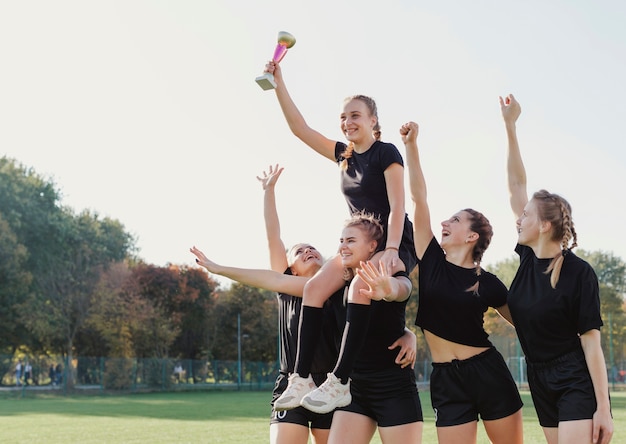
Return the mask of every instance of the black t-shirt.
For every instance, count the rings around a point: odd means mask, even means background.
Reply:
[[[597,277],[591,266],[572,252],[568,252],[565,256],[556,288],[550,286],[550,274],[544,274],[552,259],[540,259],[536,257],[532,248],[518,244],[514,250],[520,255],[520,265],[509,291],[508,304],[522,348],[528,360],[533,363],[550,361],[573,350],[581,347],[579,335],[593,329],[599,329],[603,324],[600,313],[599,286]]]
[[[311,372],[325,374],[332,371],[337,360],[346,317],[346,307],[344,299],[344,287],[333,294],[324,304],[324,312],[322,332],[316,347]],[[294,372],[297,350],[299,321],[302,304],[302,298],[281,293],[278,293],[279,335],[281,351],[280,362],[280,371],[287,374]]]
[[[360,373],[381,370],[389,368],[397,367],[394,361],[397,356],[399,349],[397,348],[390,350],[388,348],[391,344],[403,335],[406,323],[405,312],[407,301],[397,302],[376,301],[372,300],[370,308],[371,312],[371,316],[363,347],[358,356],[353,367],[353,370]]]
[[[349,208],[351,215],[364,210],[378,217],[386,233],[380,246],[384,247],[386,241],[388,220],[390,209],[384,172],[390,165],[397,163],[404,167],[402,155],[393,144],[377,141],[366,151],[360,154],[354,151],[347,161],[348,166],[346,170],[341,169],[341,188]],[[407,275],[412,271],[417,262],[413,238],[413,226],[405,213],[403,232],[399,252],[399,256],[407,268]],[[346,148],[345,143],[337,142],[335,148],[335,157],[340,166],[344,159],[343,154]]]
[[[488,307],[499,308],[507,303],[507,287],[494,275],[482,269],[479,277],[474,269],[463,268],[448,262],[442,249],[437,240],[433,237],[422,258],[418,261],[419,303],[415,324],[423,329],[451,342],[477,347],[488,347],[492,346],[483,327],[484,314]],[[479,284],[477,293],[465,291],[474,285],[478,279]]]

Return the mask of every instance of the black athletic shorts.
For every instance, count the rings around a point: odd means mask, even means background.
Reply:
[[[592,419],[593,415],[597,409],[595,394],[593,385],[582,349],[577,349],[551,361],[543,363],[531,363],[527,361],[527,375],[531,394],[538,417],[540,425],[544,427],[557,427],[560,421]]]
[[[284,391],[288,384],[288,375],[281,372],[277,378],[273,392],[271,404],[272,408],[270,424],[281,423],[289,423],[298,424],[313,429],[330,429],[333,416],[333,412],[322,414],[315,413],[308,410],[301,406],[287,411],[274,411],[274,402]],[[327,374],[313,375],[315,381],[318,386],[325,381]]]
[[[348,406],[336,409],[368,416],[373,419],[379,427],[388,427],[423,421],[422,410],[417,388],[414,371],[409,367],[403,369],[399,367],[370,372],[353,372],[351,376],[350,388],[353,401]]]
[[[479,416],[484,420],[494,420],[504,418],[517,412],[523,405],[518,389],[502,356],[495,348],[491,348],[466,360],[455,360],[445,363],[432,363],[433,369],[430,382],[431,401],[435,414],[437,427],[455,426],[478,420]]]

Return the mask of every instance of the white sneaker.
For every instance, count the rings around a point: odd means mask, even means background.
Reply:
[[[293,409],[299,406],[302,399],[305,395],[315,389],[316,386],[310,374],[307,378],[300,377],[297,373],[294,373],[288,377],[289,384],[283,393],[274,401],[274,411],[281,411]]]
[[[313,412],[323,414],[328,413],[339,407],[347,406],[352,401],[350,390],[350,381],[344,384],[332,373],[328,373],[326,381],[316,389],[304,396],[300,404],[307,409]]]

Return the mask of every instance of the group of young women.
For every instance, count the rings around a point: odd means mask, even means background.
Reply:
[[[270,436],[271,443],[306,443],[310,433],[314,443],[369,443],[377,429],[383,443],[421,443],[423,417],[414,374],[415,337],[405,326],[405,308],[412,289],[409,274],[418,266],[419,304],[415,324],[422,329],[433,361],[430,389],[439,443],[476,443],[479,417],[492,443],[523,443],[522,400],[502,355],[492,345],[483,327],[483,315],[490,306],[515,327],[527,361],[529,389],[548,444],[576,442],[609,443],[613,430],[605,364],[600,343],[600,304],[597,278],[592,268],[571,251],[578,244],[569,204],[560,196],[541,190],[528,199],[525,174],[516,134],[516,122],[522,109],[512,95],[499,99],[508,139],[508,180],[512,208],[517,218],[519,269],[509,291],[497,277],[481,268],[480,262],[494,231],[485,215],[468,207],[442,222],[440,242],[433,233],[417,143],[418,125],[412,121],[401,126],[414,211],[412,223],[405,210],[404,159],[394,144],[382,142],[376,103],[366,95],[346,98],[340,118],[340,127],[348,143],[332,141],[308,126],[287,91],[279,64],[270,61],[265,69],[274,75],[278,102],[292,132],[315,151],[339,165],[342,188],[351,215],[341,233],[339,252],[324,263],[319,252],[307,244],[298,244],[285,253],[274,199],[274,186],[283,169],[276,165],[259,178],[265,191],[265,218],[272,270],[253,270],[221,266],[209,260],[198,248],[191,249],[198,263],[213,273],[278,293],[282,344],[281,371],[274,390]]]

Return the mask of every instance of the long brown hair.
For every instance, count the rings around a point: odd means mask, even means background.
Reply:
[[[375,102],[371,97],[363,95],[353,95],[344,99],[344,105],[354,100],[358,100],[364,103],[368,109],[371,117],[372,116],[376,118],[376,123],[372,131],[374,136],[375,140],[381,140],[381,128],[379,122],[377,110],[377,106]],[[346,148],[342,154],[342,156],[344,159],[341,164],[341,168],[346,171],[348,164],[348,159],[351,158],[354,147],[354,142],[349,142]]]
[[[489,221],[482,213],[470,208],[467,208],[462,211],[469,213],[470,230],[478,235],[478,239],[474,245],[472,252],[472,258],[475,265],[475,272],[477,276],[477,280],[475,284],[466,290],[466,291],[478,294],[479,282],[479,278],[481,274],[481,263],[484,253],[490,244],[493,234],[493,228]]]
[[[539,219],[544,222],[550,222],[552,229],[551,240],[559,242],[561,247],[561,252],[553,258],[545,272],[547,274],[551,273],[550,280],[552,288],[555,288],[558,282],[565,255],[577,246],[577,235],[572,218],[572,212],[570,204],[562,197],[542,189],[534,193],[532,197],[536,204],[537,212]]]

